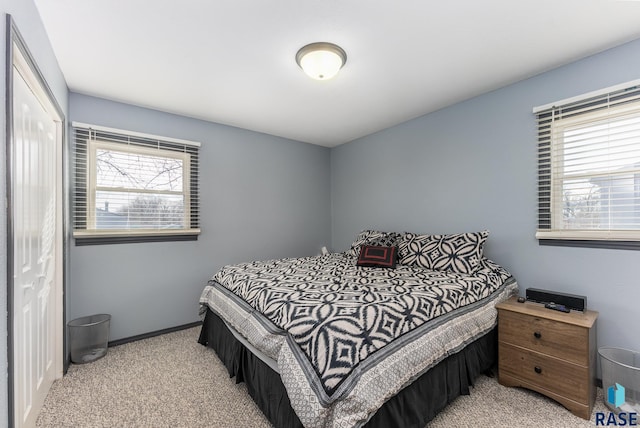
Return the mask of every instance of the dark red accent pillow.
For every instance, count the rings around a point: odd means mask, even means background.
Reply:
[[[397,247],[393,246],[376,246],[362,245],[357,262],[357,266],[370,267],[381,267],[395,269],[397,258]]]

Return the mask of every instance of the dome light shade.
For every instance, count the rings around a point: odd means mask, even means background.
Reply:
[[[319,42],[306,45],[299,50],[296,55],[296,61],[305,73],[312,78],[318,80],[326,80],[335,76],[346,62],[346,52],[341,48],[335,44],[324,42]]]

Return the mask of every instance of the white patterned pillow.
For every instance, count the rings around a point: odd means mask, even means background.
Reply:
[[[360,250],[362,245],[391,246],[397,246],[402,236],[398,233],[392,232],[386,232],[371,230],[362,230],[357,236],[351,246],[350,250],[347,251],[347,254],[357,257],[360,255]]]
[[[431,270],[450,271],[457,273],[472,274],[480,267],[480,263],[483,257],[483,248],[489,234],[487,230],[475,233],[465,233],[446,235],[420,235],[409,233],[405,234],[399,244],[399,260],[401,264],[426,268]]]

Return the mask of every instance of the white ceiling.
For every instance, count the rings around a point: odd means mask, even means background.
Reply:
[[[640,37],[640,1],[591,0],[136,0],[36,0],[60,66],[72,91],[330,147],[335,146]],[[294,57],[299,48],[316,40],[337,43],[348,53],[347,63],[336,78],[328,81],[311,80],[298,68]]]

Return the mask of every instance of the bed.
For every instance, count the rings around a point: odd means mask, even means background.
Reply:
[[[422,427],[459,394],[468,394],[475,377],[492,367],[496,359],[496,305],[517,292],[516,280],[504,269],[484,256],[482,251],[489,232],[451,235],[399,234],[366,230],[357,236],[349,251],[312,257],[259,261],[226,266],[214,275],[202,292],[200,303],[205,316],[199,342],[214,349],[232,377],[247,384],[248,392],[274,426],[318,428],[330,427],[391,426]]]

